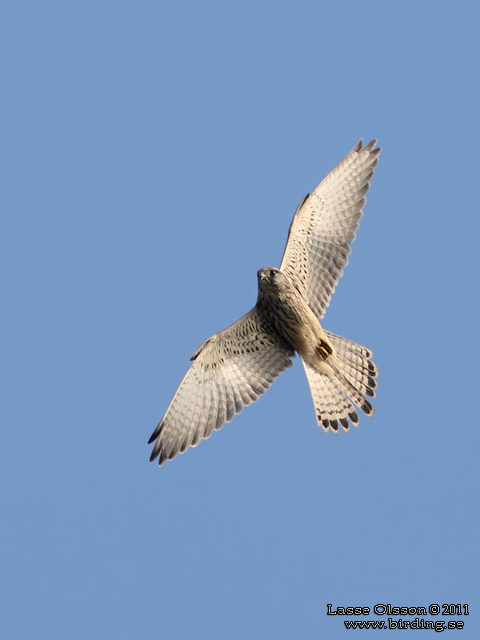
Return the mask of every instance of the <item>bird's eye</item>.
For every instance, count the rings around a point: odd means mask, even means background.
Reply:
[[[270,270],[270,277],[272,277],[272,279],[275,275],[276,271],[274,270]]]

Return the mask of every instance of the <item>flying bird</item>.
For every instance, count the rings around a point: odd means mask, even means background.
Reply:
[[[159,459],[159,465],[198,444],[231,420],[246,406],[257,400],[283,371],[292,365],[292,358],[299,353],[309,384],[318,425],[326,432],[330,429],[337,434],[341,426],[348,433],[351,424],[359,426],[357,407],[370,417],[375,412],[367,397],[374,397],[378,372],[369,349],[325,330],[320,324],[348,258],[366,199],[366,195],[381,150],[374,140],[364,146],[361,140],[299,205],[293,218],[280,268],[267,267],[258,270],[258,297],[255,307],[231,326],[209,338],[198,347],[191,357],[192,363],[149,441],[154,444],[150,460]]]

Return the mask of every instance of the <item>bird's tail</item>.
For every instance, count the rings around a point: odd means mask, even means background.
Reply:
[[[373,415],[374,409],[365,396],[375,397],[376,379],[378,371],[371,359],[373,354],[369,349],[329,332],[325,332],[340,366],[332,359],[327,361],[333,369],[333,374],[320,373],[302,359],[309,384],[318,424],[327,432],[330,427],[334,432],[338,432],[340,424],[348,433],[351,423],[358,427],[359,420],[355,405],[368,415]]]

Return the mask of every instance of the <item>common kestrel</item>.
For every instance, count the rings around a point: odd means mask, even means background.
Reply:
[[[231,326],[207,339],[191,356],[192,363],[149,441],[155,443],[150,460],[158,458],[160,465],[207,438],[267,390],[279,374],[292,365],[292,356],[299,353],[310,386],[317,422],[326,432],[330,429],[337,433],[340,425],[348,432],[351,423],[358,427],[359,420],[355,405],[370,417],[375,410],[365,396],[375,397],[377,369],[371,359],[372,351],[323,329],[318,320],[323,318],[339,278],[348,262],[349,244],[354,241],[369,185],[381,150],[374,140],[364,146],[361,140],[299,205],[293,218],[280,268],[267,267],[258,271],[258,297],[255,307]]]

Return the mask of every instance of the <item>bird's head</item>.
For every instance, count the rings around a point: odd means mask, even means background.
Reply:
[[[275,268],[271,267],[261,268],[257,273],[258,281],[258,285],[259,291],[272,290],[272,288],[278,287],[281,282],[284,275],[281,271]]]

